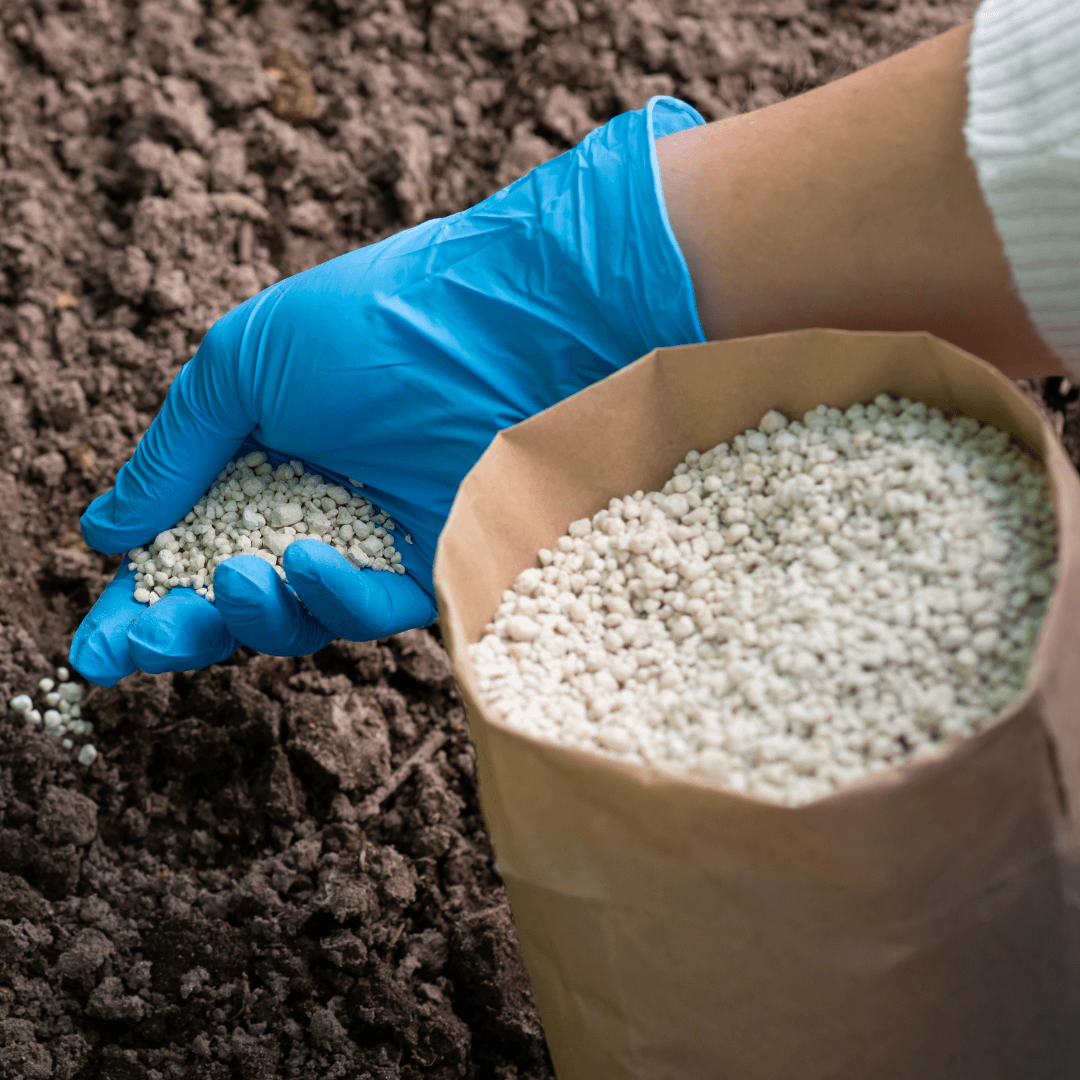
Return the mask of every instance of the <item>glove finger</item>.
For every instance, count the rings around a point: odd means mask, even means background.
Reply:
[[[284,569],[300,600],[319,621],[337,636],[356,641],[375,640],[410,628],[429,625],[438,614],[430,597],[410,576],[387,572],[357,569],[328,544],[313,542],[289,544],[283,557]]]
[[[229,631],[243,644],[266,654],[280,656],[310,655],[327,645],[336,635],[304,611],[294,594],[267,562],[258,557],[238,555],[226,560],[216,568],[214,578],[215,605]]]
[[[137,603],[142,612],[132,621],[127,633],[129,651],[134,663],[142,670],[154,674],[170,671],[186,671],[200,669],[227,659],[239,645],[224,624],[220,614],[213,605],[189,589],[176,587],[165,597],[150,607]]]
[[[145,606],[136,602],[133,597],[135,587],[134,574],[125,563],[114,576],[90,611],[77,628],[69,652],[69,664],[88,681],[104,687],[112,687],[122,678],[133,673],[137,666],[131,655],[127,638],[127,632],[132,620],[145,611]]]
[[[82,516],[82,533],[87,543],[98,551],[117,553],[150,541],[157,533],[174,525],[191,509],[255,425],[246,414],[236,387],[236,369],[240,335],[248,315],[243,304],[217,323],[205,337],[196,355],[183,367],[171,386],[161,409],[142,438],[133,457],[120,468],[114,488],[94,500]]]

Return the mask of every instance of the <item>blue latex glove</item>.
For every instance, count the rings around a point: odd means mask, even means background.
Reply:
[[[436,542],[460,482],[496,434],[613,372],[656,347],[703,341],[691,279],[666,215],[653,140],[705,121],[695,109],[670,97],[655,97],[643,109],[618,115],[578,145],[467,211],[428,222],[284,280],[238,306],[215,324],[177,378],[134,455],[119,471],[115,488],[94,501],[82,518],[83,537],[95,549],[114,554],[145,543],[183,518],[241,446],[266,449],[274,462],[297,457],[330,480],[362,480],[365,495],[414,539],[400,544],[406,575],[357,569],[325,543],[292,544],[283,557],[287,586],[261,558],[234,556],[215,570],[215,603],[178,588],[150,608],[133,601],[133,574],[122,567],[74,636],[70,662],[86,679],[107,687],[138,668],[151,672],[196,669],[224,659],[241,643],[277,656],[314,653],[336,636],[367,641],[435,620],[432,568]]]

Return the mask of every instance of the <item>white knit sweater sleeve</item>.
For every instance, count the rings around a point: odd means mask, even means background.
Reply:
[[[1014,283],[1041,337],[1080,383],[1080,0],[983,0],[974,16],[968,63],[968,111],[964,129],[968,156],[972,160],[1011,267]]]

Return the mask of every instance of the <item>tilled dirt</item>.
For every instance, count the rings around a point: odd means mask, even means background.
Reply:
[[[178,0],[4,0],[0,12],[0,687],[4,702],[62,664],[75,627],[117,564],[83,545],[77,517],[92,497],[107,488],[207,328],[230,307],[276,280],[427,218],[460,210],[573,144],[594,126],[658,93],[675,93],[713,119],[765,105],[831,80],[959,24],[975,3],[668,0],[443,0],[313,0],[309,4]],[[12,713],[0,719],[0,1078],[78,1080],[469,1077],[507,1080],[553,1076],[504,895],[478,810],[472,747],[437,632],[413,631],[373,644],[335,643],[313,658],[281,660],[239,651],[226,663],[196,674],[135,677],[88,694],[83,712],[96,731],[69,751]],[[1032,387],[1056,413],[1075,458],[1080,452],[1080,401],[1056,379]],[[101,751],[89,769],[73,757],[85,740]]]

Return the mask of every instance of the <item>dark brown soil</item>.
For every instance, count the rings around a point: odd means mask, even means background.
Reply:
[[[975,3],[670,0],[312,0],[308,3],[204,0],[3,0],[0,24],[0,698],[30,690],[64,660],[74,629],[116,564],[82,544],[77,517],[132,451],[174,376],[216,317],[266,284],[427,218],[460,210],[572,144],[595,125],[659,92],[683,96],[710,118],[763,106],[838,77],[962,22]],[[91,689],[84,710],[101,756],[90,768],[13,713],[0,718],[0,1079],[159,1080],[163,1078],[541,1078],[553,1075],[497,870],[478,810],[471,744],[437,633],[416,630],[375,644],[336,643],[314,657],[287,661],[239,652],[227,663],[196,674],[132,677],[111,690]],[[1067,422],[1069,449],[1080,453],[1080,403],[1054,379],[1034,388]]]

